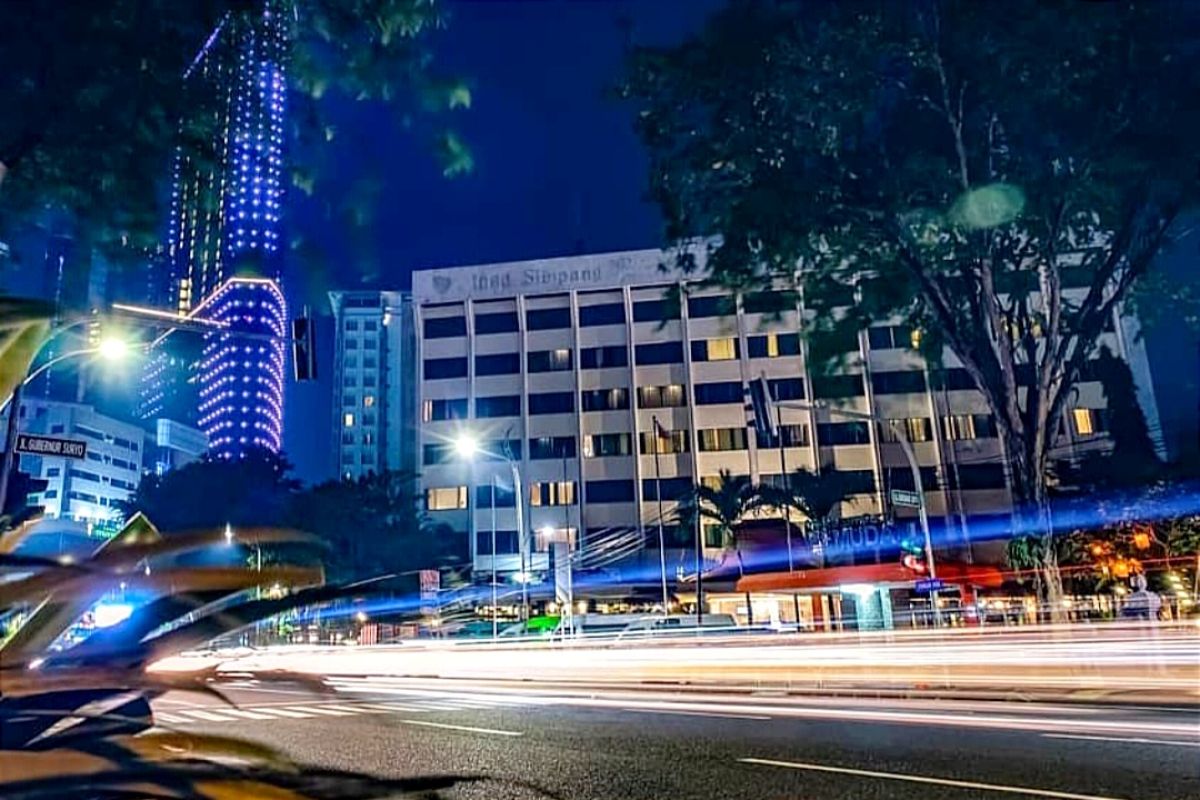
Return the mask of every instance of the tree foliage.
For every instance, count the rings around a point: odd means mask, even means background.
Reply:
[[[210,158],[214,115],[195,112],[204,106],[201,86],[183,91],[185,74],[218,27],[234,28],[267,9],[291,21],[288,72],[292,85],[288,100],[291,140],[286,148],[296,184],[307,191],[334,169],[320,145],[337,135],[327,99],[383,103],[408,127],[416,114],[441,120],[440,112],[470,106],[470,91],[462,84],[434,73],[427,35],[446,23],[438,0],[111,0],[100,14],[90,3],[40,2],[6,4],[0,37],[0,229],[19,220],[37,219],[45,210],[64,211],[75,223],[75,236],[89,246],[139,253],[156,245],[166,220],[163,189],[175,147],[184,148],[194,159]],[[438,127],[432,149],[446,158],[447,173],[460,174],[470,157],[451,129]]]
[[[1039,506],[1044,501],[1049,453],[1062,410],[1114,313],[1134,303],[1156,256],[1171,243],[1173,222],[1198,196],[1197,152],[1191,135],[1200,120],[1196,7],[1182,2],[1049,2],[983,3],[955,0],[898,3],[877,0],[853,3],[733,3],[693,39],[676,47],[635,51],[623,90],[638,105],[638,131],[651,156],[650,193],[664,211],[671,242],[718,235],[707,257],[710,280],[737,290],[760,290],[778,279],[798,285],[810,314],[811,342],[893,316],[923,331],[922,349],[937,363],[946,347],[972,376],[996,417],[1018,501]]]

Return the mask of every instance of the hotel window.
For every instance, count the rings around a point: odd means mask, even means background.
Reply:
[[[467,358],[454,358],[424,359],[424,378],[429,380],[449,379],[467,377]]]
[[[422,418],[424,422],[451,420],[461,420],[467,418],[467,398],[455,398],[453,399],[442,399],[424,400],[422,410]]]
[[[588,306],[581,306],[579,309],[580,327],[588,327],[607,325],[625,324],[625,309],[622,303],[605,304]]]
[[[475,491],[476,505],[480,508],[491,508],[493,493],[495,497],[495,507],[500,508],[509,508],[515,506],[515,494],[511,487],[495,483],[497,484],[477,485]]]
[[[592,369],[624,367],[628,365],[628,355],[627,348],[623,345],[581,348],[580,366],[585,369]]]
[[[736,428],[723,428],[703,429],[698,432],[699,450],[703,452],[711,452],[745,450],[747,446],[747,430],[741,426]]]
[[[689,297],[687,301],[689,318],[698,318],[715,317],[734,314],[736,309],[733,297],[725,295],[717,295],[713,296]]]
[[[556,437],[546,436],[529,439],[529,459],[534,460],[572,458],[576,456],[576,442],[574,436],[560,436]]]
[[[571,316],[569,308],[530,309],[526,311],[526,326],[529,331],[567,328],[571,327]]]
[[[1106,429],[1102,412],[1096,409],[1084,408],[1074,408],[1072,412],[1076,435],[1081,436],[1090,436],[1100,434]]]
[[[820,446],[862,445],[870,443],[870,432],[867,422],[844,422],[840,423],[822,423],[817,425],[817,441]]]
[[[806,394],[804,380],[800,378],[789,378],[785,379],[770,379],[767,384],[772,398],[777,401],[796,400],[803,400]]]
[[[489,334],[515,332],[519,330],[518,315],[514,312],[502,312],[496,313],[476,314],[474,318],[474,328],[476,334]]]
[[[572,413],[574,409],[574,392],[549,392],[547,393],[537,393],[529,395],[529,415],[535,415],[565,413]]]
[[[377,330],[377,322],[373,320],[368,320],[363,322],[363,330],[369,332],[373,332]]]
[[[447,463],[455,456],[455,450],[453,444],[443,443],[435,443],[423,445],[422,463],[425,465],[433,465]]]
[[[950,489],[972,490],[1003,489],[1007,486],[1003,465],[995,464],[961,464],[954,468],[946,470],[946,478]]]
[[[671,455],[689,452],[689,443],[688,430],[668,430],[659,429],[656,436],[650,431],[641,432],[639,436],[639,444],[641,455],[653,455],[656,447],[659,455]]]
[[[765,435],[760,431],[756,431],[756,438],[758,449],[776,449],[780,447],[780,437],[783,441],[781,446],[788,447],[805,447],[809,445],[809,429],[807,425],[801,424],[786,424],[777,428],[777,435]]]
[[[695,340],[691,342],[691,352],[692,360],[698,362],[734,360],[740,356],[740,350],[737,338],[731,337],[704,340]]]
[[[683,350],[682,343],[677,341],[650,344],[641,344],[635,346],[635,363],[640,366],[646,365],[683,363]]]
[[[465,317],[447,317],[445,318],[428,318],[424,320],[424,338],[428,339],[445,338],[465,336],[466,332]]]
[[[427,510],[432,511],[465,509],[467,506],[468,486],[457,486],[430,488],[426,489],[426,504]]]
[[[661,386],[646,386],[638,387],[638,408],[651,408],[683,407],[687,405],[687,395],[683,385],[676,384]]]
[[[920,341],[920,334],[919,330],[910,326],[881,326],[867,328],[868,341],[871,348],[877,350],[900,349],[916,349]]]
[[[915,370],[877,372],[872,375],[871,380],[873,389],[876,394],[893,394],[922,393],[926,391],[926,380],[923,372]]]
[[[889,467],[884,469],[884,477],[885,485],[890,489],[901,489],[915,492],[915,487],[910,466],[903,467]],[[932,491],[941,488],[937,470],[934,466],[919,467],[923,491]]]
[[[747,340],[749,356],[753,358],[773,358],[783,356],[794,356],[800,354],[800,341],[799,334],[793,333],[774,333],[765,335],[750,336]]]
[[[375,403],[375,399],[374,395],[365,395],[363,399],[363,406],[366,408],[370,408],[374,407]]]
[[[663,478],[643,478],[642,483],[644,501],[651,502],[657,500],[660,486],[662,494],[662,501],[678,501],[689,495],[693,487],[691,477],[665,477]],[[657,546],[656,531],[653,531],[655,542]]]
[[[881,440],[885,442],[896,443],[900,441],[901,430],[909,442],[929,442],[932,437],[932,426],[929,418],[919,417],[911,418],[892,419],[880,424]]]
[[[343,395],[343,405],[346,407],[353,407],[357,405],[357,396],[354,394],[348,393]]]
[[[836,470],[845,482],[847,491],[852,494],[870,494],[876,491],[875,473],[871,470]]]
[[[519,373],[521,365],[519,354],[515,353],[504,353],[500,354],[478,355],[475,358],[475,371],[477,376],[512,374]]]
[[[744,391],[743,384],[739,381],[728,381],[696,384],[694,388],[696,406],[705,405],[729,404],[736,403],[740,404],[744,402]]]
[[[571,481],[533,483],[530,487],[530,504],[535,507],[546,506],[574,505],[576,501],[575,483]]]
[[[344,427],[353,427],[355,423],[355,415],[352,413],[345,413],[343,419]]]
[[[633,304],[633,317],[635,322],[661,322],[669,320],[676,320],[680,318],[679,309],[677,303],[673,308],[664,300],[650,300],[638,301]]]
[[[521,395],[505,395],[501,396],[480,397],[476,399],[475,413],[477,418],[491,418],[513,416],[521,416]]]
[[[611,479],[588,481],[586,485],[588,503],[605,503],[632,502],[635,496],[633,480]]]
[[[607,411],[629,409],[629,394],[627,389],[623,388],[607,389],[585,390],[581,391],[581,407],[583,411]]]
[[[799,298],[798,294],[793,291],[765,291],[744,294],[742,298],[743,311],[748,314],[755,313],[760,313],[776,315],[788,311],[795,311]]]
[[[583,455],[588,458],[599,457],[627,456],[631,454],[631,437],[629,433],[605,433],[589,435],[584,437]]]
[[[532,351],[527,354],[527,366],[528,372],[533,373],[560,371],[570,371],[573,367],[572,351],[568,348],[561,348],[552,350]]]
[[[994,421],[990,415],[984,414],[963,414],[961,415],[947,415],[943,417],[943,431],[946,439],[952,441],[965,441],[986,438],[995,438],[997,434]]]
[[[863,396],[864,392],[863,378],[862,374],[844,374],[836,375],[813,376],[812,395],[817,399],[827,399]]]

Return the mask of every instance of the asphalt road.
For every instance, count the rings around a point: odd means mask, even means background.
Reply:
[[[525,688],[486,683],[389,679],[340,680],[337,695],[319,695],[302,686],[246,681],[224,687],[236,708],[204,696],[171,694],[154,703],[160,726],[240,736],[278,748],[299,762],[391,776],[444,775],[482,776],[488,780],[456,789],[447,796],[467,798],[746,798],[752,800],[771,798],[1058,798],[1066,800],[1200,798],[1200,720],[1195,709],[1121,708],[1099,705],[797,697],[774,693],[732,695],[587,687]]]

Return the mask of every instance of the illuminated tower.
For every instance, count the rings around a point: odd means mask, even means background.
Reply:
[[[286,308],[278,283],[281,277],[281,210],[283,195],[283,150],[288,32],[285,0],[263,0],[256,10],[228,15],[213,32],[185,74],[184,90],[195,98],[195,117],[181,125],[181,136],[204,135],[204,148],[180,147],[174,162],[170,225],[166,249],[172,302],[177,311],[224,323],[223,331],[204,334],[203,342],[187,344],[188,334],[172,336],[151,364],[143,394],[143,415],[172,417],[197,424],[209,437],[210,451],[229,459],[256,445],[277,451],[281,447]]]

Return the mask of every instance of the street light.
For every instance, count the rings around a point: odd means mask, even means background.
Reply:
[[[7,405],[10,410],[6,427],[4,442],[4,451],[0,465],[0,509],[7,503],[8,485],[15,461],[15,448],[19,432],[20,400],[23,387],[27,385],[53,366],[68,359],[94,355],[98,355],[109,361],[118,361],[124,358],[132,349],[128,342],[114,337],[107,337],[96,346],[70,351],[50,359],[28,374],[15,388],[12,394],[0,406],[0,412]],[[55,331],[42,342],[41,348],[68,329],[84,324],[87,320],[76,320],[61,327]]]
[[[460,458],[469,461],[473,460],[479,449],[479,444],[477,439],[472,435],[465,433],[460,433],[453,442],[455,451]]]

